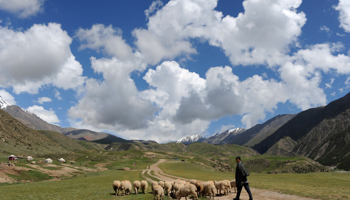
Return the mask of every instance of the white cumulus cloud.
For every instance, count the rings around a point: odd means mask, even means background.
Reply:
[[[70,46],[72,39],[68,36],[67,32],[63,31],[60,24],[50,23],[47,25],[35,24],[30,29],[23,31],[18,31],[12,30],[6,27],[0,27],[0,59],[0,86],[5,87],[12,87],[16,94],[27,92],[33,94],[38,93],[38,90],[44,85],[51,85],[65,89],[75,89],[83,84],[85,79],[82,75],[82,67],[72,54],[70,50]]]
[[[40,97],[40,99],[39,97],[37,101],[39,104],[43,104],[47,102],[52,102],[52,99],[48,97]]]
[[[16,105],[16,103],[15,99],[10,93],[3,89],[1,89],[0,92],[0,96],[5,100],[11,104],[14,105]]]
[[[51,109],[49,110],[46,110],[44,107],[36,105],[34,105],[32,106],[27,108],[26,110],[37,115],[39,117],[45,121],[49,123],[54,124],[60,123],[60,121],[55,113],[56,112]]]
[[[339,0],[339,4],[334,8],[339,11],[339,15],[340,27],[344,29],[346,32],[350,32],[350,2],[347,0]]]
[[[43,10],[43,8],[44,0],[0,0],[0,10],[1,10],[16,14],[17,15],[21,18],[25,18],[29,16],[35,15]]]

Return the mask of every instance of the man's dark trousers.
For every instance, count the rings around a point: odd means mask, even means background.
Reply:
[[[247,191],[249,195],[249,199],[253,199],[252,195],[250,190],[249,183],[244,183],[243,185],[239,184],[237,186],[237,192],[236,199],[238,200],[240,196],[243,186],[244,186],[245,190]]]

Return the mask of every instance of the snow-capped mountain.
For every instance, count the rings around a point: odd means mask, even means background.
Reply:
[[[211,136],[206,138],[203,142],[211,144],[227,144],[229,141],[226,139],[229,138],[231,139],[238,135],[244,132],[246,130],[242,128],[236,128],[234,129],[227,130],[221,133],[217,133]]]
[[[0,96],[0,108],[3,109],[4,109],[9,106],[12,106],[12,104],[11,104],[4,99]]]
[[[190,144],[196,142],[202,142],[205,138],[200,135],[188,135],[184,137],[178,140],[177,139],[177,143]]]

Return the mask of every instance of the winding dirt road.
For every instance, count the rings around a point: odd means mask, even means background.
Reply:
[[[147,181],[151,182],[154,180],[172,181],[178,179],[189,181],[191,179],[188,179],[181,177],[170,175],[163,172],[158,166],[160,164],[167,161],[164,159],[160,159],[158,162],[152,165],[147,169],[142,171],[142,175]],[[313,199],[307,198],[294,195],[283,194],[276,192],[262,189],[252,188],[251,187],[251,191],[253,195],[254,200],[315,200]],[[236,193],[232,192],[232,193],[226,196],[221,196],[215,197],[215,199],[224,200],[231,200],[236,197]],[[243,188],[242,193],[240,199],[243,200],[247,200],[250,198],[249,197],[244,189]],[[145,172],[151,178],[144,176]],[[150,173],[153,171],[154,175]],[[184,199],[186,198],[182,198],[180,199]]]

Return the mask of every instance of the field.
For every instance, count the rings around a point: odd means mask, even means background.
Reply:
[[[319,199],[350,199],[350,173],[327,172],[323,173],[291,173],[269,174],[267,172],[281,170],[287,166],[283,164],[303,165],[309,164],[310,160],[300,157],[285,157],[251,154],[242,147],[230,146],[217,147],[208,145],[198,146],[199,145],[187,146],[185,150],[179,145],[172,144],[165,146],[155,146],[156,150],[147,152],[136,149],[132,149],[124,151],[107,151],[103,150],[77,151],[72,154],[49,154],[33,160],[39,161],[46,157],[51,157],[55,162],[51,165],[44,164],[30,165],[25,160],[15,164],[19,169],[16,174],[6,174],[17,182],[10,183],[0,183],[0,189],[1,199],[116,199],[115,193],[112,189],[112,181],[117,180],[141,180],[145,179],[162,180],[161,175],[152,167],[160,158],[166,161],[156,166],[164,172],[163,177],[170,178],[176,176],[189,179],[208,180],[215,180],[234,179],[234,156],[231,150],[247,154],[244,162],[249,163],[251,175],[248,177],[252,188],[268,189],[272,193],[277,192]],[[134,194],[117,198],[124,199],[153,199],[149,186],[147,193],[135,196]],[[67,164],[61,164],[56,160],[61,157],[69,157]],[[0,161],[6,161],[7,154],[0,154]],[[224,170],[218,163],[227,164],[228,168]],[[229,151],[217,153],[219,147]],[[161,149],[170,150],[175,147],[175,152],[166,152]],[[145,169],[149,169],[149,174],[141,174]],[[59,174],[66,169],[67,173]],[[186,162],[181,162],[182,158]]]
[[[318,199],[350,199],[350,173],[326,172],[322,173],[305,173],[297,174],[293,173],[279,174],[260,174],[254,173],[249,176],[249,179],[251,187],[271,190],[287,194],[291,194]],[[161,163],[159,166],[165,173],[186,178],[194,178],[200,180],[211,180],[234,179],[234,173],[230,173],[214,172],[209,168],[193,163]]]

